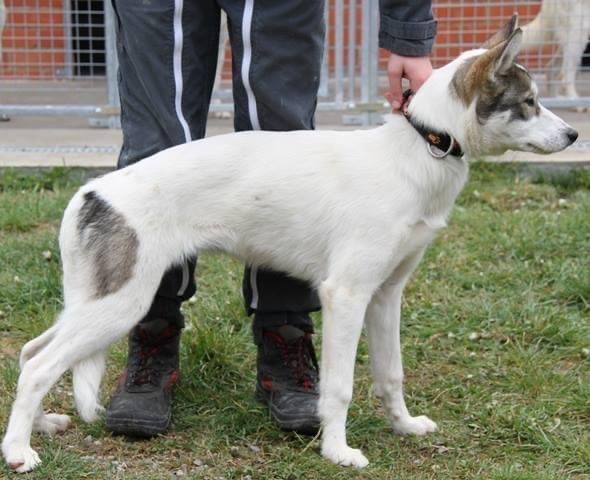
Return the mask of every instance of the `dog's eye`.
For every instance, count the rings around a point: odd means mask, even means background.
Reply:
[[[530,97],[526,99],[525,102],[527,105],[533,107],[535,105],[535,101],[534,97]]]

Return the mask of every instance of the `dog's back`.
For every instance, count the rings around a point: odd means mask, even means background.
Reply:
[[[326,276],[327,260],[319,261],[323,253],[334,248],[327,244],[351,236],[351,225],[363,230],[371,214],[378,215],[387,209],[389,218],[411,223],[431,212],[430,217],[445,218],[466,176],[466,170],[455,186],[449,184],[444,165],[430,162],[429,158],[414,153],[404,131],[411,128],[403,118],[397,117],[378,129],[350,132],[247,132],[210,138],[175,147],[136,164],[92,181],[80,189],[64,216],[63,255],[67,256],[69,251],[87,253],[82,246],[65,244],[76,229],[90,193],[123,217],[140,239],[170,264],[201,249],[217,249],[231,252],[246,262],[283,269],[310,281]],[[453,191],[444,203],[437,194],[428,205],[427,199],[442,188]],[[325,225],[323,237],[316,235],[313,225]],[[307,251],[305,258],[284,253]],[[418,194],[426,203],[417,205],[414,199]]]

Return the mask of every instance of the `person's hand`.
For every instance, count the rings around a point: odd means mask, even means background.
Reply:
[[[384,95],[390,103],[393,111],[400,111],[403,102],[402,95],[402,78],[407,78],[410,82],[410,87],[414,92],[418,90],[422,84],[426,81],[433,71],[432,65],[429,57],[406,57],[391,53],[388,63],[389,90]]]

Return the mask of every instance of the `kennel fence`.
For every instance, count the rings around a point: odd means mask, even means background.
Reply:
[[[0,114],[8,117],[22,115],[65,115],[89,117],[95,124],[115,126],[119,110],[116,75],[117,66],[113,12],[108,1],[100,0],[0,0],[6,7],[5,24],[0,40]],[[371,119],[371,112],[386,112],[382,94],[387,84],[386,69],[387,53],[377,48],[378,14],[378,0],[326,0],[326,47],[318,104],[320,110],[338,111],[366,122]],[[437,38],[432,58],[435,66],[443,65],[463,50],[479,46],[515,12],[519,12],[521,24],[529,23],[537,14],[541,6],[541,0],[502,0],[498,1],[434,0],[433,8],[439,24]],[[552,82],[559,82],[552,73],[557,46],[550,43],[532,48],[521,54],[520,61],[529,68],[540,86],[545,103],[552,107],[590,107],[590,54],[587,49],[579,62],[576,85],[580,98],[568,98],[552,95]],[[226,47],[219,85],[214,94],[211,111],[231,111],[231,51]]]

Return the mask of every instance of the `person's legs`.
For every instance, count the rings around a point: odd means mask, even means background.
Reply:
[[[271,0],[247,0],[243,2],[220,0],[220,4],[227,13],[233,57],[233,88],[235,108],[235,127],[237,131],[257,129],[270,130],[314,129],[314,119],[324,42],[324,2],[315,0],[306,2],[291,0],[278,2]],[[308,313],[320,309],[317,293],[307,284],[278,272],[249,268],[245,271],[243,284],[244,296],[248,313],[254,313],[253,330],[258,349],[257,397],[268,404],[273,417],[281,427],[312,434],[320,425],[317,416],[317,366],[311,340],[313,325]]]
[[[196,2],[185,2],[181,0],[154,0],[148,3],[137,0],[113,1],[117,22],[117,39],[123,144],[117,168],[123,168],[168,147],[203,137],[216,66],[219,29],[219,8],[214,0],[200,0]],[[171,392],[178,375],[178,353],[180,334],[184,324],[179,305],[195,293],[194,269],[195,260],[171,269],[164,276],[149,313],[130,334],[127,367],[107,408],[106,427],[113,432],[131,435],[149,436],[168,430],[171,414]]]

